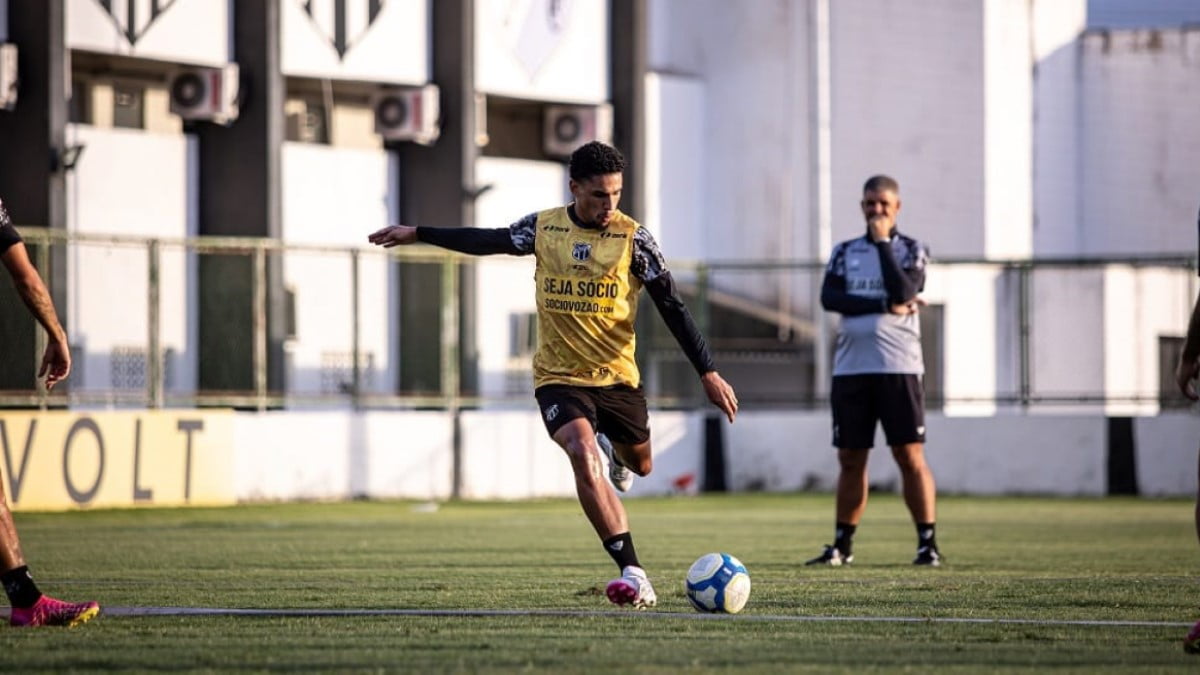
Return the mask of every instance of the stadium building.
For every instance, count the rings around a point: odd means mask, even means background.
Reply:
[[[901,229],[929,242],[934,254],[922,317],[930,409],[928,453],[946,493],[1193,494],[1197,418],[1177,404],[1171,376],[1198,284],[1196,268],[1200,135],[1200,8],[1183,0],[965,0],[948,4],[893,0],[45,0],[0,2],[0,193],[52,289],[75,350],[75,371],[51,397],[33,388],[39,331],[25,316],[0,327],[3,350],[30,357],[0,362],[6,452],[23,444],[33,479],[9,495],[26,508],[344,497],[503,498],[574,494],[571,474],[544,433],[532,403],[529,369],[534,342],[531,260],[462,260],[429,250],[390,255],[366,249],[366,234],[390,223],[496,227],[567,199],[564,155],[592,137],[613,141],[631,160],[621,207],[650,228],[665,250],[726,378],[738,388],[745,410],[733,427],[710,417],[687,365],[653,311],[642,311],[641,364],[656,413],[657,469],[634,492],[830,488],[835,475],[826,402],[833,323],[816,300],[830,245],[861,233],[858,197],[866,176],[888,172],[902,185]],[[895,467],[876,461],[872,482],[896,485]],[[16,307],[17,293],[4,285],[0,302]]]

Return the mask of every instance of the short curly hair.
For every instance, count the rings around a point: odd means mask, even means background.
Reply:
[[[579,181],[584,181],[593,177],[607,174],[622,173],[627,165],[621,152],[614,147],[599,141],[591,141],[579,147],[571,154],[569,162],[569,175],[572,180]]]

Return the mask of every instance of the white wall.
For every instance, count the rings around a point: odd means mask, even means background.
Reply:
[[[940,493],[997,494],[1103,494],[1106,489],[1105,419],[1098,417],[1021,417],[1017,425],[1012,418],[951,418],[932,414],[927,417],[928,437],[926,452]],[[727,430],[733,490],[760,489],[775,491],[810,489],[832,491],[836,486],[838,467],[835,449],[831,445],[830,419],[827,413],[746,413]],[[878,431],[868,468],[869,483],[883,489],[900,490],[900,478],[881,431]]]
[[[833,241],[860,236],[865,228],[857,206],[865,178],[882,172],[899,180],[903,202],[898,228],[929,242],[935,256],[983,256],[986,252],[985,172],[986,164],[985,111],[984,2],[938,3],[912,3],[905,0],[841,0],[831,3],[833,91]]]
[[[1087,0],[1058,0],[1054,2],[1035,2],[1032,6],[1032,51],[1035,62],[1032,116],[1034,120],[1033,159],[1034,216],[1033,229],[1033,254],[1039,256],[1068,256],[1078,254],[1081,241],[1079,207],[1081,134],[1079,129],[1080,91],[1078,38],[1087,20]]]
[[[481,92],[527,99],[600,104],[609,98],[609,0],[478,0],[475,4],[475,50],[476,86]]]
[[[1109,415],[1152,415],[1158,412],[1157,397],[1159,393],[1159,338],[1164,335],[1179,336],[1186,334],[1189,302],[1194,299],[1194,276],[1189,270],[1171,270],[1125,266],[1113,266],[1105,269],[1103,318],[1104,324],[1104,391],[1115,399],[1106,406]],[[1135,398],[1149,399],[1139,403]]]
[[[378,498],[444,499],[451,494],[452,466],[451,442],[453,431],[450,417],[437,413],[409,412],[375,412],[354,414],[310,411],[237,414],[234,427],[235,445],[233,475],[238,500],[343,499],[367,495]]]
[[[334,44],[337,31],[333,0],[315,0],[311,15],[304,10],[305,0],[281,0],[281,59],[283,72],[288,75],[407,84],[425,84],[431,77],[430,0],[391,0],[382,4],[380,12],[372,23],[366,2],[346,2],[346,34],[347,50],[341,56]]]
[[[1194,414],[1173,413],[1153,418],[1136,418],[1134,425],[1134,432],[1139,493],[1148,496],[1193,496],[1197,489],[1197,454],[1200,443],[1200,419]]]
[[[574,480],[569,461],[563,452],[549,437],[530,394],[528,411],[500,412],[466,411],[462,416],[463,452],[463,472],[462,497],[472,499],[517,499],[533,497],[572,497],[576,494]],[[671,494],[677,491],[674,484],[677,479],[692,476],[691,486],[696,486],[702,471],[703,417],[691,414],[653,411],[651,415],[652,442],[654,469],[648,477],[635,479],[628,496]]]
[[[453,490],[452,417],[442,412],[245,412],[235,414],[232,475],[239,500],[343,499],[348,497],[447,499]],[[998,495],[1024,494],[1100,496],[1107,492],[1107,421],[1100,415],[1026,416],[959,418],[930,415],[926,451],[940,494]],[[462,497],[469,499],[516,499],[575,496],[574,480],[566,456],[547,436],[532,399],[528,410],[500,412],[470,411],[462,412]],[[838,471],[835,449],[831,446],[829,413],[745,412],[734,425],[724,426],[728,485],[732,491],[832,491]],[[1192,412],[1134,419],[1138,489],[1145,496],[1192,496],[1197,488],[1195,468],[1200,419]],[[694,492],[703,476],[704,414],[651,411],[655,467],[648,477],[636,479],[627,498]],[[879,433],[868,469],[870,484],[878,489],[900,490],[896,466]]]
[[[1193,227],[1200,198],[1195,187],[1200,184],[1200,127],[1196,125],[1194,111],[1200,108],[1200,28],[1143,31],[1089,32],[1082,40],[1082,97],[1079,122],[1084,135],[1081,145],[1081,222],[1083,229],[1078,253],[1094,255],[1178,254],[1195,251],[1196,241]]]
[[[997,374],[1017,365],[1008,360],[1008,351],[998,332],[1004,327],[1013,326],[1015,314],[1000,316],[1001,306],[996,300],[1002,295],[1000,282],[1003,272],[998,266],[930,266],[927,276],[926,291],[923,296],[929,303],[945,305],[945,326],[943,362],[944,372],[943,390],[946,397],[959,399],[963,402],[946,402],[945,411],[947,415],[987,415],[996,413],[996,404],[990,400],[1003,388]]]
[[[1025,258],[1032,254],[1033,164],[1033,119],[1031,113],[1033,100],[1030,10],[1028,4],[1006,0],[985,0],[983,13],[984,177],[983,221],[984,235],[982,254],[989,258]]]
[[[704,104],[706,94],[704,82],[698,78],[651,72],[646,78],[646,133],[644,226],[655,236],[662,248],[676,259],[703,260],[718,257],[709,248],[712,232],[717,226],[708,218],[701,195],[705,195],[704,180],[705,176],[706,132]]]
[[[1030,314],[1031,385],[1034,394],[1048,396],[1097,395],[1104,391],[1106,364],[1102,338],[1104,327],[1104,272],[1100,269],[1050,269],[1037,270],[1030,281],[1030,295],[1033,299]],[[1044,406],[1038,409],[1053,413],[1054,407]],[[1073,406],[1067,405],[1061,411],[1068,414]]]
[[[807,221],[809,162],[807,141],[808,99],[797,92],[807,92],[808,70],[806,51],[795,49],[796,31],[807,30],[807,14],[802,3],[759,2],[748,5],[717,0],[659,0],[648,4],[648,68],[663,75],[656,88],[663,120],[656,123],[678,135],[650,142],[662,142],[661,174],[681,172],[679,188],[691,191],[662,197],[660,213],[682,200],[690,200],[696,222],[680,225],[686,232],[663,229],[664,239],[691,238],[691,250],[706,259],[810,259],[812,238],[801,232],[798,225]],[[776,288],[760,285],[761,301],[773,302]],[[685,99],[667,102],[666,96],[681,89]],[[677,144],[694,140],[700,144],[690,152]],[[691,187],[694,171],[702,184]]]
[[[67,229],[82,233],[160,237],[177,240],[197,234],[198,150],[194,136],[160,135],[137,131],[70,125],[66,137],[84,146],[75,169],[67,174]],[[145,349],[148,345],[148,253],[144,246],[117,246],[106,244],[79,244],[69,253],[69,292],[65,318],[72,344],[78,346],[72,386],[78,389],[110,389],[110,353],[113,348],[130,347]],[[172,350],[170,391],[192,392],[196,385],[196,280],[195,259],[178,246],[162,247],[160,277],[161,347]]]
[[[166,5],[160,15],[152,17],[149,2],[134,0],[113,0],[111,14],[96,0],[66,0],[66,43],[69,48],[167,61],[205,65],[220,65],[232,60],[231,28],[233,0],[176,0]],[[128,3],[134,3],[134,24],[129,26]]]
[[[380,150],[363,150],[286,142],[282,149],[282,226],[284,242],[332,247],[366,247],[368,233],[399,220],[398,161],[394,154]],[[287,379],[291,392],[322,393],[322,360],[327,354],[349,354],[352,350],[352,262],[345,252],[290,252],[284,263],[284,283],[295,291],[297,339],[288,345],[290,357]],[[398,373],[398,321],[394,304],[396,280],[393,267],[379,250],[362,251],[359,265],[361,354],[373,356],[371,377],[362,383],[366,392],[391,393]]]

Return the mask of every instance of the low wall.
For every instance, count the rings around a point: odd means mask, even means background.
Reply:
[[[368,498],[448,499],[455,491],[454,418],[443,412],[272,411],[268,412],[189,411],[57,412],[0,412],[3,488],[13,509],[231,504],[239,501]],[[1119,421],[1093,416],[1004,415],[992,417],[929,416],[927,454],[941,494],[989,494],[1099,495],[1121,490],[1148,496],[1191,496],[1196,492],[1200,415],[1174,413]],[[565,456],[548,437],[535,411],[465,411],[457,421],[460,444],[458,494],[467,500],[573,496],[575,483]],[[832,490],[838,472],[827,413],[746,412],[733,425],[719,424],[726,486],[735,491]],[[704,414],[653,411],[654,472],[635,482],[629,496],[689,493],[702,489],[711,456]],[[881,489],[899,489],[898,475],[880,436],[869,469],[870,483]],[[1133,430],[1114,440],[1112,428]],[[1110,466],[1135,475],[1111,476]]]

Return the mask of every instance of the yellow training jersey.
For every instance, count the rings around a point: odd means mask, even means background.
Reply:
[[[636,363],[634,323],[642,283],[629,271],[634,249],[634,236],[641,225],[617,210],[604,230],[579,227],[571,219],[565,206],[537,213],[534,243],[536,292],[538,315],[538,346],[533,362],[535,386],[562,384],[581,386],[639,385],[640,377]]]

